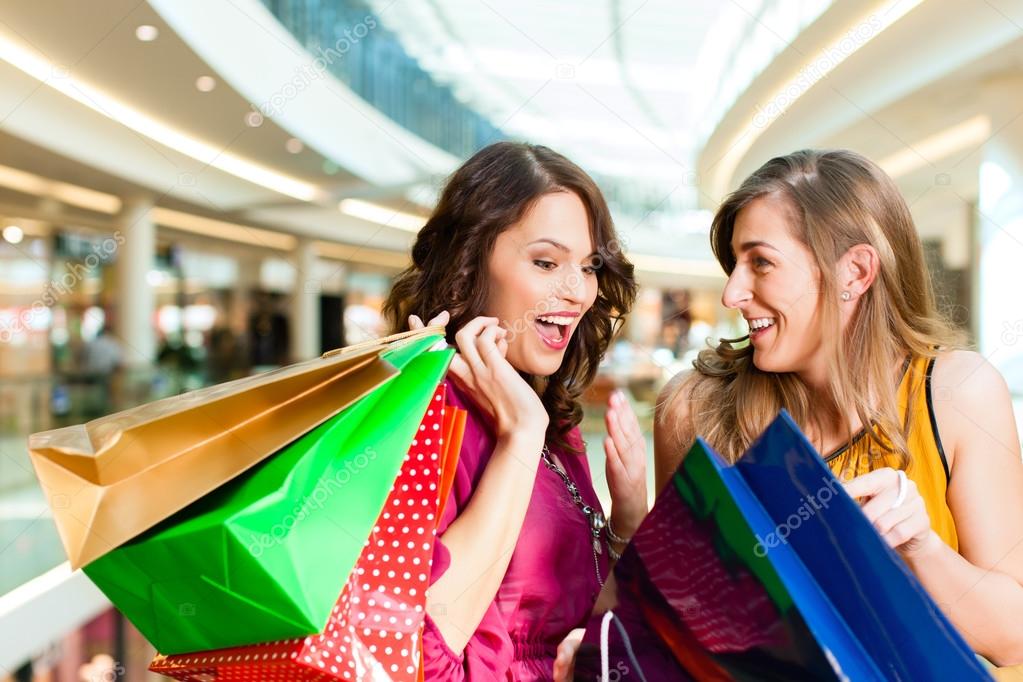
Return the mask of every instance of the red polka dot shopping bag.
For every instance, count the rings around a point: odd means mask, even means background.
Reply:
[[[436,526],[453,477],[465,421],[465,412],[445,405],[445,387],[436,390],[381,511],[321,633],[307,637],[213,651],[157,657],[150,666],[153,671],[182,680],[201,681],[292,682],[320,680],[420,680],[422,628]]]

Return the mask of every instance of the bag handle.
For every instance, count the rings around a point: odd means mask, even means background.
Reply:
[[[377,339],[372,339],[349,346],[330,350],[322,354],[321,358],[325,358],[332,357],[341,353],[362,349],[379,345],[386,345],[393,342],[439,333],[444,334],[447,327],[440,325],[433,325],[419,329],[400,332]]]
[[[621,620],[615,617],[613,611],[609,610],[602,615],[600,630],[600,650],[601,682],[610,682],[609,658],[610,654],[609,647],[609,631],[611,622],[614,622],[630,663],[633,667],[631,671],[636,674],[641,682],[647,682],[633,650],[629,636]]]

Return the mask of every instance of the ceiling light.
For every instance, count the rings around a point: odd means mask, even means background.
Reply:
[[[23,193],[43,197],[50,197],[70,205],[102,213],[115,214],[120,211],[122,202],[117,196],[67,183],[52,180],[24,171],[0,165],[0,185]]]
[[[988,138],[991,132],[990,119],[985,115],[978,115],[974,117],[908,146],[904,149],[881,160],[878,165],[893,178],[898,178],[922,167],[946,157],[959,150],[977,148]]]
[[[153,42],[159,35],[159,30],[153,25],[144,24],[137,27],[135,31],[136,38],[140,41],[145,42]]]
[[[288,152],[292,154],[297,154],[304,150],[304,145],[302,141],[296,138],[290,138],[285,142],[285,147]]]
[[[237,156],[219,146],[209,144],[165,124],[111,97],[69,74],[62,78],[52,78],[54,65],[0,35],[0,58],[41,82],[83,105],[167,147],[205,164],[262,187],[307,202],[324,200],[324,192],[316,186]]]
[[[217,83],[213,77],[206,75],[197,78],[195,84],[197,89],[202,92],[209,92],[215,89]]]
[[[347,215],[378,224],[416,233],[424,226],[427,218],[422,216],[395,210],[378,204],[356,199],[344,199],[339,204],[339,210]]]
[[[292,250],[297,242],[293,235],[275,231],[228,222],[161,207],[154,207],[150,212],[153,222],[159,225],[210,237],[274,249],[288,251]]]
[[[249,126],[255,128],[261,126],[264,121],[263,115],[256,111],[251,111],[246,114],[245,119],[245,123]]]
[[[801,97],[842,63],[900,19],[921,4],[924,0],[884,0],[836,35],[829,44],[811,54],[809,59],[766,100],[767,104],[762,109],[758,107],[757,114],[751,117],[732,139],[725,153],[713,169],[712,191],[724,193],[742,159],[759,137]],[[826,69],[819,68],[820,63],[826,64]],[[865,27],[869,27],[870,31],[863,35]]]
[[[23,240],[24,234],[22,228],[17,225],[7,225],[2,231],[3,239],[12,244],[19,244]]]

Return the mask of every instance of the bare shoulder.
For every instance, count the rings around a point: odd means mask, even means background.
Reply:
[[[659,491],[675,471],[691,438],[692,429],[690,410],[690,398],[693,385],[698,379],[698,373],[694,370],[687,370],[677,374],[669,380],[659,394],[655,408],[654,431],[655,488]]]
[[[660,391],[655,408],[655,414],[658,421],[662,421],[668,418],[676,418],[680,416],[688,416],[688,397],[697,372],[693,370],[686,370],[680,372],[671,378]]]
[[[982,354],[966,350],[956,350],[938,354],[931,374],[931,398],[937,424],[949,461],[950,468],[954,468],[956,459],[965,453],[978,450],[977,443],[985,442],[991,448],[1013,452],[1018,456],[1019,448],[1010,394],[1005,380],[997,369]]]

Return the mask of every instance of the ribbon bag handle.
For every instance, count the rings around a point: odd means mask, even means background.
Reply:
[[[398,341],[413,339],[437,333],[444,334],[446,328],[442,325],[434,325],[425,327],[420,329],[401,332],[376,339],[372,339],[349,346],[330,350],[323,353],[321,357],[324,358],[332,357],[339,354],[363,349],[380,345],[386,345]]]

